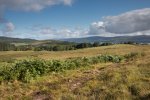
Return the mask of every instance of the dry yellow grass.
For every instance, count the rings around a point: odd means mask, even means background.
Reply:
[[[29,57],[37,57],[48,60],[49,59],[63,59],[75,57],[85,57],[94,56],[102,54],[106,54],[121,55],[127,54],[131,52],[143,52],[150,53],[150,46],[148,45],[113,45],[111,46],[107,46],[92,48],[82,49],[70,51],[60,51],[56,52],[50,51],[12,51],[0,52],[0,60],[5,58],[5,59],[9,58],[16,59],[21,59]]]
[[[111,54],[124,55],[133,52],[143,53],[146,56],[141,56],[135,59],[118,63],[102,63],[95,65],[91,65],[91,66],[74,70],[70,70],[60,73],[50,73],[47,75],[42,77],[38,77],[37,80],[34,80],[30,83],[24,83],[16,81],[12,83],[4,83],[0,85],[0,99],[9,99],[14,100],[18,99],[31,100],[43,99],[60,100],[134,100],[149,100],[150,92],[150,46],[146,45],[111,45],[113,46],[108,46],[93,48],[82,49],[73,51],[65,51],[53,52],[43,51],[39,52],[29,51],[23,52],[25,51],[19,52],[14,51],[4,52],[0,52],[0,59],[6,58],[10,58],[21,59],[32,56],[41,58],[46,59],[64,59],[72,57],[93,56],[101,54]]]

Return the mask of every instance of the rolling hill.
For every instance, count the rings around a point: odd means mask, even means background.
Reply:
[[[36,41],[38,40],[32,39],[26,39],[16,38],[6,37],[0,36],[0,42],[4,42],[13,43],[31,43]]]
[[[29,38],[23,39],[19,38],[5,37],[0,36],[0,42],[5,42],[17,45],[17,46],[20,45],[31,45],[35,46],[42,45],[67,45],[74,44],[74,43],[66,41],[52,40],[42,40],[28,39]]]
[[[126,42],[130,41],[140,43],[150,43],[150,35],[141,35],[137,36],[125,36],[111,37],[105,37],[95,36],[91,37],[79,38],[75,38],[61,39],[64,41],[75,42],[79,43],[88,42],[108,42],[117,43]]]
[[[0,37],[0,42],[16,43],[24,43],[33,45],[46,44],[71,44],[68,42],[82,43],[87,42],[85,43],[89,42],[87,43],[91,42],[89,43],[98,42],[110,42],[115,43],[128,42],[130,41],[138,43],[150,43],[150,35],[140,35],[138,36],[126,36],[110,37],[105,37],[95,36],[91,37],[79,38],[73,38],[61,39],[57,40],[59,39],[49,40],[43,40],[27,39],[16,38],[6,37]]]

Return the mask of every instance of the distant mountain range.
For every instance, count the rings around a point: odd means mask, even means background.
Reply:
[[[0,42],[4,42],[13,43],[31,43],[36,41],[38,40],[32,39],[26,39],[16,38],[6,37],[0,36]]]
[[[0,36],[0,42],[16,43],[25,43],[29,44],[28,43],[30,44],[39,42],[41,43],[45,42],[43,43],[47,42],[45,43],[53,43],[53,42],[57,44],[57,43],[61,43],[61,41],[74,42],[79,43],[88,42],[92,43],[93,42],[108,42],[117,43],[126,42],[130,41],[140,43],[150,43],[150,35],[141,35],[137,36],[126,36],[110,37],[105,37],[95,36],[91,37],[79,38],[70,38],[66,39],[52,40],[42,40],[28,39],[12,38],[8,37],[4,37]]]
[[[137,36],[125,36],[111,37],[105,37],[95,36],[91,37],[79,38],[75,38],[61,39],[62,41],[75,42],[79,43],[88,42],[108,42],[117,43],[126,42],[130,41],[138,43],[150,43],[150,35],[141,35]]]
[[[71,45],[72,43],[72,45],[77,43],[68,42],[66,41],[52,40],[42,40],[28,39],[15,38],[9,37],[4,37],[0,36],[0,42],[4,42],[12,44],[15,44],[16,46],[29,45],[38,46],[43,45],[41,46],[52,45],[50,46],[57,45]]]

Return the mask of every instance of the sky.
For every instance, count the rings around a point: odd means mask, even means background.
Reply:
[[[146,35],[150,35],[150,0],[0,0],[0,36],[14,37],[21,38],[43,39],[51,39],[70,38],[74,38],[94,36],[103,36],[107,37],[122,36]]]

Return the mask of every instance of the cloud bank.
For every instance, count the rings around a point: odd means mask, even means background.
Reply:
[[[72,4],[72,0],[0,0],[0,8],[3,9],[12,9],[16,10],[31,11],[38,11],[43,9],[48,6],[51,6],[59,4],[70,5]]]
[[[121,14],[121,15],[114,16],[110,16],[104,17],[102,21],[95,22],[91,24],[90,29],[89,35],[90,34],[101,34],[103,33],[108,34],[106,33],[119,34],[121,35],[126,34],[130,34],[149,31],[150,29],[150,8],[144,8],[146,9],[135,10]]]
[[[78,27],[70,29],[65,27],[65,28],[56,29],[51,27],[45,26],[47,27],[43,26],[33,26],[35,27],[31,27],[30,30],[31,30],[30,34],[33,34],[29,36],[36,38],[34,39],[53,39],[68,38],[73,38],[85,36],[88,34],[88,30],[80,27]]]

